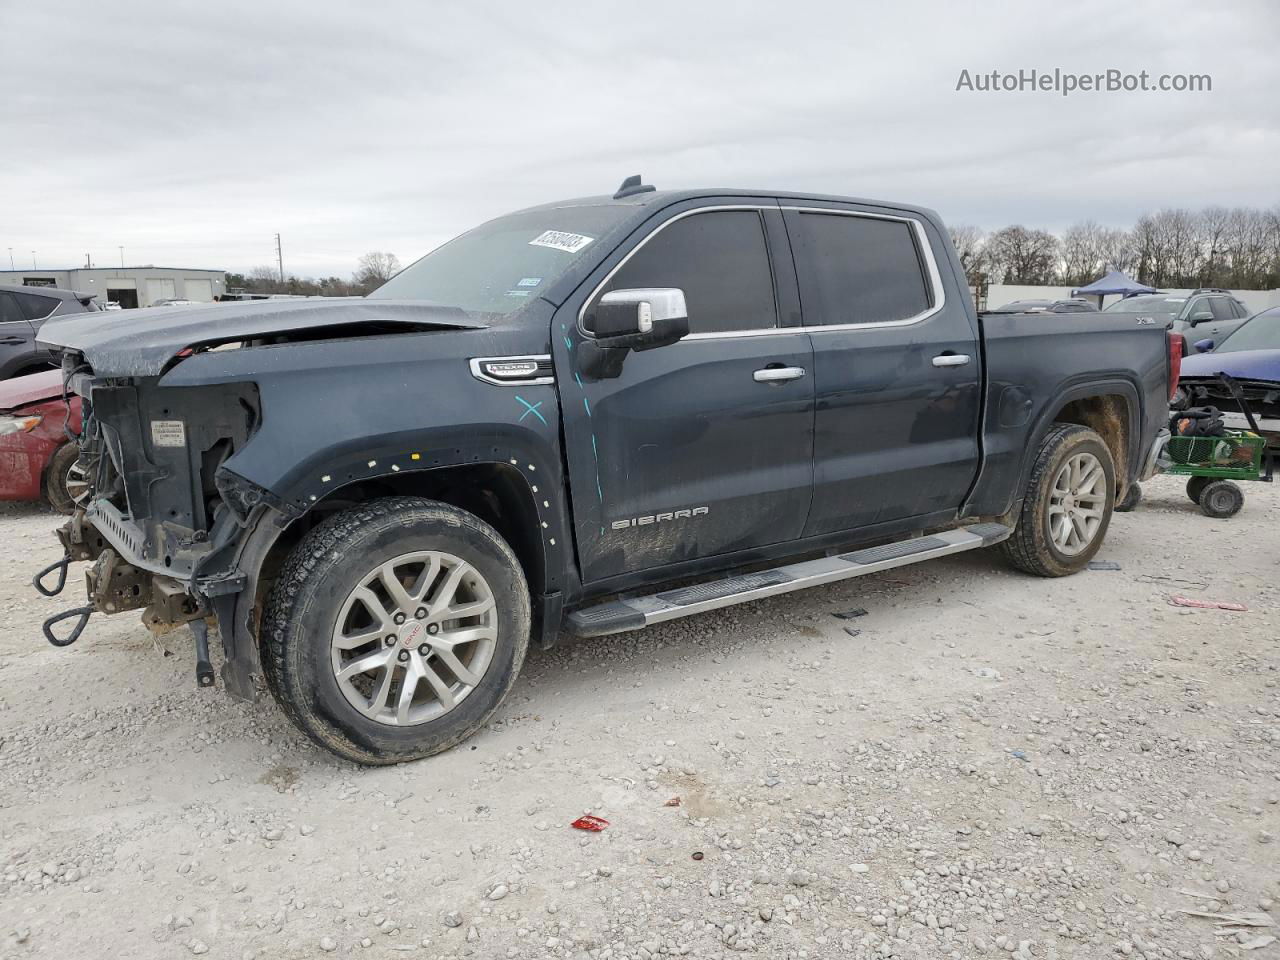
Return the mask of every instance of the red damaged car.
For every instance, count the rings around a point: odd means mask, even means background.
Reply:
[[[0,381],[0,500],[21,501],[44,500],[60,512],[71,513],[76,499],[86,488],[83,476],[76,464],[78,447],[68,439],[66,427],[78,433],[81,423],[80,397],[72,396],[69,406],[63,398],[62,374],[57,369]]]

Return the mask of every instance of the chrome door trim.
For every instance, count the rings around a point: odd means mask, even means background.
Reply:
[[[585,338],[595,340],[594,335],[585,328],[584,322],[586,309],[613,277],[633,256],[655,236],[670,225],[687,217],[703,213],[727,211],[778,211],[777,202],[770,204],[734,204],[699,207],[682,212],[660,223],[617,263],[593,289],[584,302],[578,313],[577,322],[578,332]],[[777,324],[776,285],[775,288],[775,326],[770,328],[712,332],[688,335],[681,340],[710,339],[719,339],[731,337],[769,335],[785,331],[791,332],[799,329],[793,327],[783,328]],[[766,241],[766,253],[769,253]]]
[[[932,287],[934,305],[915,315],[900,320],[829,325],[805,325],[801,328],[809,332],[848,331],[902,327],[922,322],[941,311],[946,306],[945,291],[932,247],[921,221],[915,217],[818,207],[792,206],[781,206],[782,211],[825,214],[895,221],[910,224],[915,233],[917,244],[923,253],[928,279]]]
[[[587,339],[596,339],[584,326],[586,308],[632,256],[667,226],[689,216],[707,212],[743,210],[768,211],[775,210],[848,216],[895,221],[910,224],[923,255],[929,282],[932,288],[934,304],[926,310],[902,320],[830,325],[775,326],[771,328],[692,333],[679,342],[788,334],[823,332],[841,332],[902,327],[922,322],[940,312],[946,306],[946,293],[931,243],[921,221],[916,217],[846,210],[833,208],[770,204],[731,204],[701,207],[682,212],[658,225],[618,262],[593,289],[578,312],[577,322],[578,332]]]

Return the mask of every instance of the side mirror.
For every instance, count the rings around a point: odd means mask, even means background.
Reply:
[[[1197,353],[1205,353],[1210,352],[1214,349],[1215,343],[1214,339],[1203,339],[1194,343],[1194,348]]]
[[[597,345],[604,348],[650,349],[675,343],[690,332],[684,293],[679,288],[643,288],[612,291],[603,295],[585,319],[587,329],[593,333]]]
[[[1214,318],[1211,310],[1198,310],[1191,314],[1188,319],[1189,325],[1193,327],[1202,322],[1210,321]]]

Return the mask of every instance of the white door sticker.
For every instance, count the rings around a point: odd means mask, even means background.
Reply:
[[[567,232],[548,230],[529,242],[529,245],[548,247],[570,253],[577,253],[592,242],[594,238]]]
[[[150,422],[154,447],[174,447],[181,448],[186,446],[184,422],[177,420],[154,420]]]

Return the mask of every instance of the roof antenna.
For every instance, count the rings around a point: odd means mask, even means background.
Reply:
[[[613,199],[622,199],[630,196],[648,192],[652,192],[656,189],[653,185],[642,184],[640,175],[633,175],[625,178],[618,190],[613,196]]]

